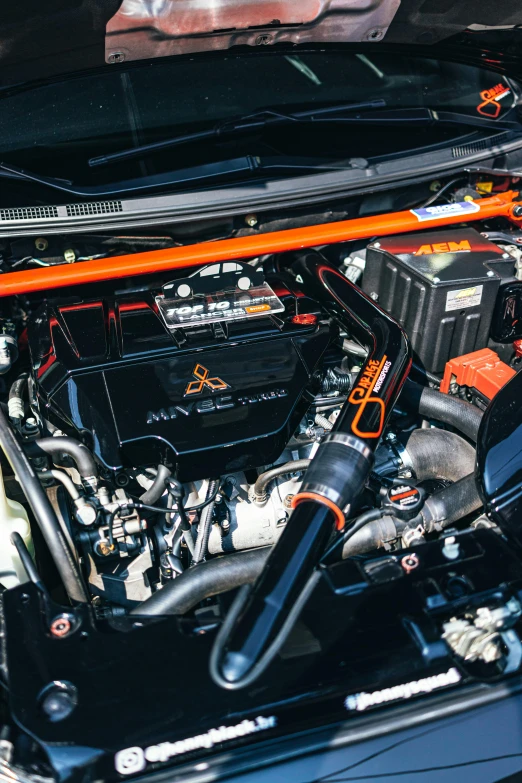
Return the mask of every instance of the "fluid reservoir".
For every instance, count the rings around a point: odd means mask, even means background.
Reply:
[[[18,555],[16,548],[11,542],[10,537],[13,532],[18,532],[24,541],[30,554],[34,557],[34,550],[30,526],[27,513],[23,506],[18,502],[7,498],[1,468],[0,469],[0,584],[7,588],[11,588],[28,581],[27,573]]]

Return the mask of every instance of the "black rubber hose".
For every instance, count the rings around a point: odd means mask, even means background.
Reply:
[[[12,543],[16,548],[18,555],[30,581],[43,593],[47,596],[47,591],[45,586],[42,581],[25,543],[19,532],[14,531],[10,537]]]
[[[89,599],[79,570],[75,559],[61,531],[60,526],[47,497],[27,457],[20,446],[3,411],[0,408],[0,446],[4,452],[19,483],[23,490],[36,521],[40,528],[70,599],[75,602],[87,603]]]
[[[481,508],[483,504],[479,494],[475,474],[473,473],[461,479],[450,486],[431,496],[427,499],[421,514],[426,531],[431,532],[448,527],[459,520]]]
[[[28,380],[28,373],[23,373],[13,382],[10,388],[8,398],[8,405],[9,417],[13,420],[19,422],[23,419],[25,408],[23,398],[24,390]]]
[[[202,562],[206,557],[208,550],[208,544],[212,522],[212,517],[215,501],[211,500],[204,507],[201,512],[200,517],[197,536],[191,565],[196,565]],[[216,491],[219,486],[218,480],[210,480],[208,486],[206,496],[206,501],[216,496]]]
[[[405,452],[401,456],[405,467],[412,468],[418,481],[433,480],[444,480],[454,482],[472,473],[475,468],[475,449],[465,440],[456,433],[440,429],[432,428],[428,429],[417,429],[409,434],[404,444]]]
[[[145,616],[182,615],[189,611],[206,598],[228,591],[246,584],[252,584],[262,571],[270,551],[270,546],[258,549],[245,551],[214,558],[186,571],[165,585],[151,597],[132,610],[131,615]]]
[[[24,443],[24,448],[29,456],[33,457],[45,455],[55,457],[61,454],[67,454],[75,463],[79,473],[82,478],[87,478],[96,477],[98,473],[97,467],[92,454],[88,448],[79,441],[69,437],[60,436],[58,437],[50,437]]]
[[[157,470],[156,476],[152,485],[145,493],[140,496],[139,501],[145,504],[154,505],[161,497],[166,490],[166,486],[165,483],[166,479],[170,477],[171,472],[167,467],[162,464],[159,464]]]
[[[28,373],[23,373],[13,382],[10,388],[8,398],[11,399],[18,398],[16,399],[21,399],[23,394],[24,389],[28,379]]]
[[[371,520],[367,520],[364,524],[358,525],[349,531],[350,535],[345,538],[345,542],[342,549],[342,558],[345,559],[352,556],[372,551],[381,547],[390,542],[394,541],[400,534],[397,526],[400,522],[385,514]],[[404,529],[406,523],[401,523]]]
[[[416,383],[408,379],[404,386],[399,399],[400,403],[424,417],[431,418],[454,427],[476,443],[483,412],[476,407],[465,401],[448,395]]]
[[[278,477],[278,476],[306,470],[310,466],[311,459],[302,459],[284,463],[273,468],[259,475],[254,485],[254,502],[261,504],[265,503],[267,499],[266,490],[271,481]]]

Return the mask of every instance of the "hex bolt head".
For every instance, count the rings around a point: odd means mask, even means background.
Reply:
[[[92,504],[88,502],[84,502],[83,504],[77,506],[75,513],[78,521],[83,525],[88,526],[92,525],[96,521],[97,515],[97,510]]]
[[[294,496],[294,494],[287,494],[284,499],[283,504],[286,509],[291,509],[292,507],[292,503]]]
[[[256,215],[252,213],[245,216],[245,221],[246,225],[252,228],[256,226],[258,224],[258,220],[257,215]]]

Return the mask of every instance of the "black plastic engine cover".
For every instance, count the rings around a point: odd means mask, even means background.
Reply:
[[[65,430],[90,435],[93,452],[105,466],[116,471],[125,466],[155,464],[162,460],[175,465],[181,481],[207,477],[267,464],[277,460],[310,402],[303,394],[311,382],[313,372],[330,341],[330,327],[324,324],[301,325],[291,322],[296,312],[297,296],[285,289],[279,291],[286,313],[237,322],[179,330],[170,334],[155,307],[153,293],[94,301],[78,301],[73,304],[48,303],[28,327],[29,343],[43,415]],[[320,314],[318,306],[308,298],[300,296],[297,311]]]

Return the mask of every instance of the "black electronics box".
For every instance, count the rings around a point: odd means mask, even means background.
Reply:
[[[486,347],[501,277],[505,276],[506,266],[513,268],[513,259],[505,256],[504,251],[471,228],[464,228],[387,237],[368,245],[362,288],[402,325],[411,340],[416,357],[425,369],[433,373],[442,373],[449,359]]]

